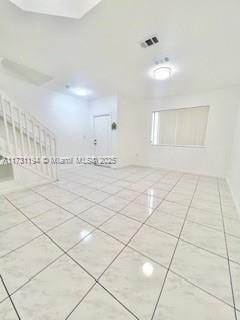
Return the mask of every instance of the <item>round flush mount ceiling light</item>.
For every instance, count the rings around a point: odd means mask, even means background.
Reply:
[[[169,78],[170,76],[171,78],[172,73],[172,69],[170,67],[156,66],[152,71],[152,77],[156,80],[165,80]]]
[[[88,89],[79,87],[71,87],[68,85],[64,86],[73,94],[81,97],[85,97],[91,95],[92,93],[92,91]]]

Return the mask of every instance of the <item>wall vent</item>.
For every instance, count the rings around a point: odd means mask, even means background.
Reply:
[[[150,47],[159,43],[158,37],[155,35],[151,37],[142,41],[141,42],[140,44],[142,48],[146,48]]]

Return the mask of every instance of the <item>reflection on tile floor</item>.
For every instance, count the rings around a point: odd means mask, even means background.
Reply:
[[[192,319],[211,320],[240,320],[240,221],[226,182],[221,179],[150,168],[132,167],[116,170],[97,167],[85,166],[61,171],[60,181],[0,197],[0,320],[18,319],[25,320],[72,320],[76,319],[103,320],[121,319],[166,320]]]

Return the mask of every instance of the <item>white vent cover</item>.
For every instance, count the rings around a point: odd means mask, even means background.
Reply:
[[[58,16],[73,18],[79,19],[92,9],[99,3],[103,0],[9,0],[23,10],[42,14]]]
[[[1,58],[3,59],[0,59],[1,63],[2,66],[5,71],[11,75],[22,80],[26,81],[39,86],[43,85],[52,80],[52,79],[53,78],[48,75],[44,74],[26,66],[19,64],[5,58]]]

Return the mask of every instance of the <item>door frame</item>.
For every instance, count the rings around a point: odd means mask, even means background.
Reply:
[[[95,132],[95,120],[96,118],[105,117],[109,117],[110,121],[110,125],[111,127],[112,119],[112,114],[110,113],[105,113],[101,114],[94,114],[93,117],[93,142],[96,136],[95,135],[96,130]],[[112,140],[113,142],[112,135],[112,131],[110,126],[110,154],[105,156],[112,156]],[[97,156],[96,153],[96,148],[94,145],[94,155]],[[106,167],[110,167],[106,165],[107,166],[101,165],[103,166]],[[100,165],[98,165],[98,166],[102,166]]]

